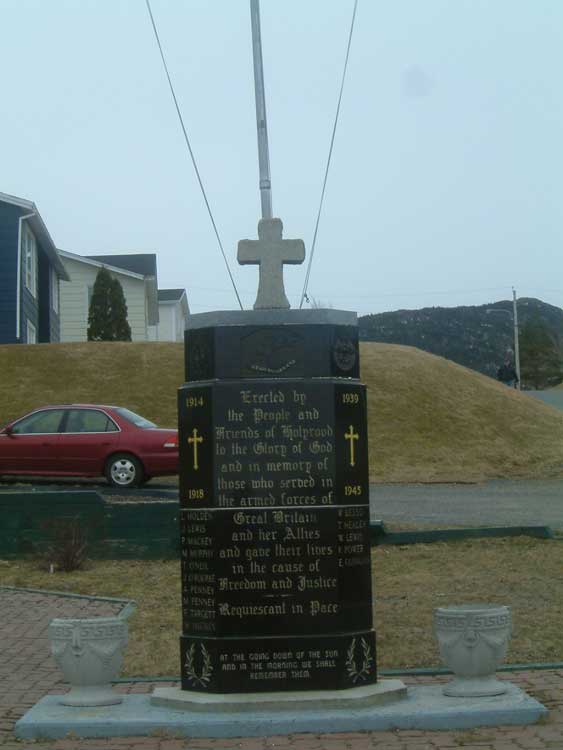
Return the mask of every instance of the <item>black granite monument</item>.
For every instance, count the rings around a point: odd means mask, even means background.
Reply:
[[[351,688],[376,682],[375,636],[372,623],[366,393],[359,379],[359,353],[356,314],[332,310],[266,310],[193,315],[186,336],[186,383],[179,391],[183,633],[181,637],[182,690],[216,693],[286,691]]]

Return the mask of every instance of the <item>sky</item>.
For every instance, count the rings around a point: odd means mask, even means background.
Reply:
[[[563,1],[552,0],[359,0],[346,81],[308,291],[314,303],[366,314],[397,309],[482,304],[511,297],[513,285],[520,297],[537,297],[561,308],[563,299]],[[186,287],[192,313],[238,307],[181,132],[144,0],[0,0],[0,190],[35,202],[58,248],[76,253],[157,252],[159,288]],[[249,0],[150,0],[186,127],[225,251],[245,309],[253,307],[259,272],[236,262],[237,240],[256,237],[260,208]],[[285,266],[286,291],[293,307],[299,306],[325,172],[354,0],[261,0],[261,16],[274,214],[284,221],[284,237],[304,239],[308,256],[303,266]]]

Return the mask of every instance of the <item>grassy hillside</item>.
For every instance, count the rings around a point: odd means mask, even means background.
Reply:
[[[362,343],[362,377],[369,391],[370,469],[372,479],[380,481],[468,481],[497,477],[531,477],[563,475],[563,413],[462,366],[411,347],[371,343]],[[35,407],[51,403],[90,402],[124,405],[165,427],[176,424],[176,389],[183,381],[183,348],[181,344],[157,343],[87,343],[27,346],[0,346],[0,424]]]
[[[176,390],[183,381],[183,344],[152,343],[90,342],[87,343],[0,346],[0,424],[25,412],[44,404],[77,403],[95,403],[125,406],[164,427],[176,427]]]
[[[559,476],[563,475],[563,413],[505,385],[450,361],[414,348],[387,344],[364,343],[362,347],[362,378],[369,389],[370,473],[376,479],[387,481],[467,481],[488,478],[509,478]]]

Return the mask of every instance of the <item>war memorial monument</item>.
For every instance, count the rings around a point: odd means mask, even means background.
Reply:
[[[182,592],[182,632],[179,636],[181,687],[156,687],[151,695],[120,695],[112,691],[103,666],[114,660],[116,674],[126,642],[126,625],[117,618],[84,627],[77,621],[56,621],[60,639],[71,639],[74,649],[77,631],[107,641],[88,657],[104,685],[96,686],[72,667],[82,682],[74,702],[57,695],[44,696],[16,725],[18,737],[64,737],[69,731],[84,737],[148,735],[163,731],[190,737],[241,737],[303,732],[329,732],[400,728],[453,729],[484,725],[532,723],[546,713],[543,706],[510,683],[497,681],[493,671],[507,649],[511,618],[507,607],[445,608],[436,614],[435,625],[443,656],[453,647],[460,671],[469,663],[469,669],[444,689],[438,684],[407,689],[399,679],[379,679],[373,614],[366,389],[361,382],[356,313],[329,309],[291,310],[284,290],[283,265],[303,263],[306,248],[301,240],[284,239],[282,223],[272,212],[258,1],[251,0],[262,214],[256,239],[238,242],[238,263],[259,266],[259,285],[254,310],[211,312],[191,316],[185,339],[185,383],[179,390],[180,484],[179,488]],[[66,649],[62,641],[51,648],[54,655]]]

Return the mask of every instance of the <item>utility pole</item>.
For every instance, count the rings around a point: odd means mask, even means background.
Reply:
[[[514,335],[515,366],[517,377],[517,389],[521,390],[520,373],[520,366],[519,343],[518,314],[517,316],[517,294],[515,288],[512,288],[513,294],[513,313]]]
[[[512,313],[509,309],[495,308],[490,308],[486,310],[486,314],[495,313],[501,313],[506,314],[512,318],[513,324],[514,350],[514,367],[517,378],[516,388],[521,391],[520,374],[519,336],[517,308],[517,294],[515,288],[512,286],[513,296],[513,308]]]

